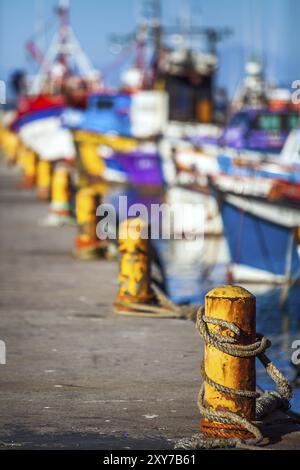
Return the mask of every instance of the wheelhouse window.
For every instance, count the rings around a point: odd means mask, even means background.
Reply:
[[[96,104],[96,108],[100,110],[109,110],[113,108],[114,104],[112,100],[108,100],[109,99],[105,100],[97,100]]]
[[[300,118],[299,114],[295,113],[286,116],[286,126],[288,131],[290,131],[299,127],[300,123]]]
[[[269,114],[265,113],[258,116],[257,117],[254,122],[253,129],[255,130],[259,130],[269,132],[277,132],[281,130],[282,130],[283,124],[282,116],[279,114]]]

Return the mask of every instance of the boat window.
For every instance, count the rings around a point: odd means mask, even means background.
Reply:
[[[300,124],[300,118],[298,114],[290,114],[292,115],[287,115],[287,130],[289,131],[298,128]]]
[[[112,100],[104,100],[100,99],[102,100],[98,100],[96,104],[96,108],[102,110],[108,110],[113,108],[113,104],[114,105]]]
[[[261,114],[255,119],[253,128],[256,130],[271,131],[277,131],[281,130],[282,126],[282,116],[278,114]]]

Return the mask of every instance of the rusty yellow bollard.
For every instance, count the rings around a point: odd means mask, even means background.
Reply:
[[[78,190],[76,197],[76,218],[79,232],[75,244],[75,251],[74,253],[77,258],[86,260],[89,259],[96,259],[104,256],[104,245],[103,241],[98,239],[96,231],[97,223],[98,222],[96,213],[97,207],[100,203],[101,199],[100,194],[96,192],[93,188],[83,188]]]
[[[214,319],[224,320],[232,323],[239,327],[242,333],[239,343],[244,345],[251,344],[255,341],[256,333],[256,304],[255,297],[245,289],[241,287],[230,285],[213,289],[205,297],[205,315]],[[219,350],[211,344],[206,344],[204,355],[204,369],[207,376],[216,383],[232,389],[254,392],[256,387],[255,364],[255,357],[235,357]],[[204,394],[204,404],[213,411],[230,411],[250,421],[255,420],[255,397],[239,396],[219,391],[213,386],[205,381]],[[223,424],[201,419],[200,426],[202,432],[209,437],[238,437],[243,439],[253,437],[249,432],[236,424]],[[225,328],[208,323],[208,329],[224,336],[232,336],[232,332]]]
[[[23,172],[23,176],[22,180],[18,183],[17,187],[21,189],[23,188],[27,188],[29,189],[34,187],[36,183],[37,171],[37,156],[34,151],[26,147],[22,146],[19,152],[18,158],[18,162]]]
[[[119,278],[119,290],[115,306],[117,312],[126,309],[126,304],[138,303],[145,304],[151,302],[153,296],[150,285],[150,264],[149,249],[148,228],[147,224],[139,218],[132,218],[125,221],[120,224],[119,235],[119,251],[120,255]]]
[[[51,186],[52,166],[51,161],[43,160],[39,159],[37,165],[37,173],[36,188],[38,199],[42,200],[46,200],[46,201],[50,199],[51,191]]]
[[[75,225],[75,220],[73,216],[72,205],[72,201],[70,169],[64,164],[57,164],[53,170],[53,173],[51,185],[51,199],[48,217],[42,222],[42,225],[52,226],[69,225]]]

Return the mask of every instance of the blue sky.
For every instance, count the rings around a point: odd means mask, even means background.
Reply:
[[[244,63],[248,56],[255,54],[263,57],[266,65],[266,74],[269,79],[276,80],[281,84],[289,85],[294,79],[300,79],[300,34],[299,30],[300,0],[162,0],[163,19],[166,26],[178,23],[180,17],[190,10],[191,21],[205,26],[219,26],[233,28],[234,34],[219,46],[220,59],[218,75],[218,82],[228,88],[232,94],[243,76]],[[126,33],[133,29],[144,0],[71,0],[71,18],[73,27],[82,44],[95,66],[102,68],[110,64],[115,58],[109,50],[109,36],[111,32]],[[38,23],[37,17],[44,17],[47,21],[53,13],[56,0],[0,0],[0,78],[5,79],[13,69],[26,67],[31,64],[26,59],[24,44],[32,34]],[[46,34],[46,43],[50,41],[54,28],[50,27]],[[118,70],[110,77],[115,83]]]

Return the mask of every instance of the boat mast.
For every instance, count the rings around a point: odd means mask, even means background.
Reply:
[[[99,75],[92,65],[89,59],[82,49],[80,44],[73,31],[70,21],[70,4],[69,0],[59,0],[56,10],[59,22],[58,30],[55,34],[48,50],[44,56],[37,74],[31,86],[30,93],[35,95],[41,92],[48,79],[50,81],[58,77],[62,78],[74,73],[83,78],[94,78]]]
[[[68,72],[70,71],[70,67],[68,55],[68,45],[71,41],[70,34],[69,36],[70,31],[70,27],[69,0],[59,0],[57,11],[58,16],[59,20],[59,40],[58,44],[57,53],[60,55],[59,58],[60,63],[64,66],[66,71]]]

